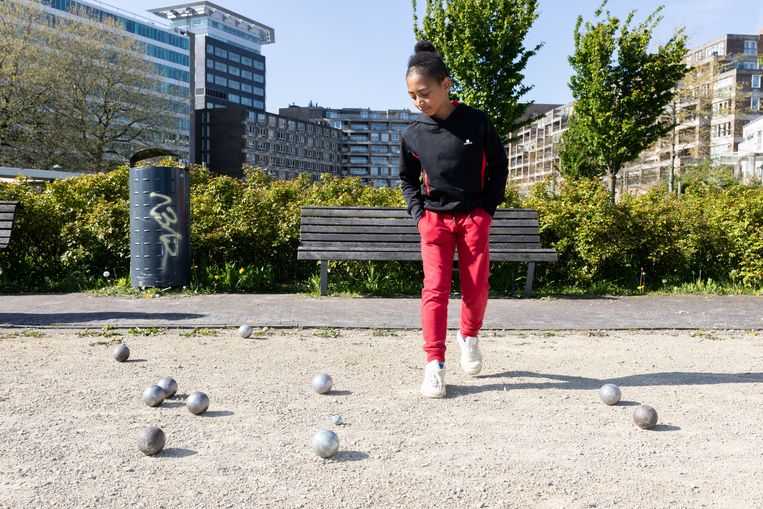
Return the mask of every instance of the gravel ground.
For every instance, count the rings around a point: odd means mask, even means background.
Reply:
[[[654,332],[488,332],[481,339],[485,370],[478,378],[461,374],[454,341],[447,357],[447,399],[426,401],[418,395],[424,360],[418,331],[305,329],[258,330],[246,340],[231,330],[214,331],[216,335],[183,336],[179,331],[164,331],[157,335],[86,336],[70,331],[13,332],[0,330],[0,508],[53,507],[70,508],[139,507],[164,508],[263,507],[341,507],[636,508],[763,507],[763,336],[751,331]],[[179,395],[154,409],[141,400],[143,389],[165,375],[178,380]],[[315,456],[308,445],[313,433],[322,428],[334,429],[340,437],[340,452],[328,461]],[[136,447],[137,432],[147,425],[159,425],[168,436],[165,451],[146,457]],[[656,407],[660,422],[652,432],[636,428],[630,415],[638,402]],[[212,401],[208,413],[196,417],[183,408],[184,395],[196,390],[206,391]],[[619,384],[624,401],[610,408],[598,400],[597,389],[606,381]],[[309,387],[313,375],[325,370],[334,377],[334,389],[320,396]],[[111,359],[112,342],[122,340],[131,348],[131,360],[120,364]],[[333,414],[342,415],[345,425],[332,425]]]

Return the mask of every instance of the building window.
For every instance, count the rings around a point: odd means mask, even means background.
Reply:
[[[757,41],[753,40],[745,40],[744,43],[744,54],[747,55],[756,56],[757,54]]]
[[[246,66],[251,67],[252,65],[252,59],[244,56],[245,57],[242,57],[241,63]]]
[[[246,106],[252,106],[252,99],[247,97],[241,97],[241,104],[242,104]]]
[[[760,110],[760,98],[758,97],[751,97],[751,107],[750,105],[751,111],[752,111],[756,112]]]
[[[244,92],[248,93],[252,93],[252,86],[248,84],[242,84],[241,86],[241,90]]]
[[[242,70],[241,73],[241,77],[246,78],[244,79],[252,80],[253,77],[252,72],[246,70]]]
[[[228,80],[228,86],[233,89],[238,90],[240,90],[241,86],[239,82],[231,79],[232,80]]]
[[[227,66],[225,63],[221,62],[215,62],[215,70],[225,72],[227,72]]]
[[[210,69],[214,68],[214,61],[211,59],[207,59],[207,63],[206,64],[207,68],[211,68]]]
[[[234,66],[229,66],[228,72],[233,75],[236,76],[240,76],[241,74],[241,72],[239,68]]]
[[[215,55],[222,58],[227,58],[227,52],[225,49],[216,47],[215,50]]]
[[[207,79],[206,77],[207,82],[212,83],[214,82],[214,78],[215,78],[213,74],[207,74]]]
[[[761,75],[752,75],[751,78],[751,87],[754,88],[761,88]]]
[[[218,85],[223,86],[227,86],[227,79],[223,77],[219,76],[215,76],[215,84]]]
[[[232,61],[237,63],[240,62],[240,55],[231,51],[229,52],[228,53],[228,59]]]
[[[236,104],[240,103],[240,96],[235,94],[228,94],[228,100],[231,102],[238,103]]]

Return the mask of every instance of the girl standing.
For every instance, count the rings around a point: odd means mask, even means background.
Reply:
[[[449,99],[451,83],[449,71],[431,43],[419,40],[408,64],[406,82],[409,94],[414,104],[422,113],[404,132],[401,138],[399,177],[408,212],[416,223],[421,237],[421,251],[424,274],[421,309],[422,331],[427,362],[421,392],[424,397],[440,398],[445,396],[445,359],[447,327],[447,307],[450,294],[454,251],[458,249],[462,302],[459,330],[456,338],[461,350],[460,365],[467,374],[476,375],[482,370],[482,360],[478,340],[488,299],[489,253],[489,236],[492,217],[498,205],[503,201],[508,171],[508,163],[502,140],[484,112]]]

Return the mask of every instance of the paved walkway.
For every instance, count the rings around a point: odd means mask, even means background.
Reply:
[[[310,297],[303,294],[234,294],[148,298],[97,296],[85,294],[27,294],[23,295],[0,295],[0,327],[37,327],[76,328],[99,327],[109,324],[118,327],[147,326],[180,328],[237,326],[247,322],[256,326],[295,327],[419,328],[420,324],[420,300],[411,298]],[[490,299],[483,329],[525,329],[548,330],[585,329],[763,329],[763,297],[749,296],[639,296],[635,297],[564,298],[548,299]],[[457,327],[461,301],[453,298],[450,303],[449,327]]]

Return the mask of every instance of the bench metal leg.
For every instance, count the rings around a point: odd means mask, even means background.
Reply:
[[[320,296],[327,296],[327,260],[320,260]]]
[[[524,297],[529,298],[532,294],[532,287],[534,275],[534,270],[535,262],[528,262],[527,278],[524,293]]]

